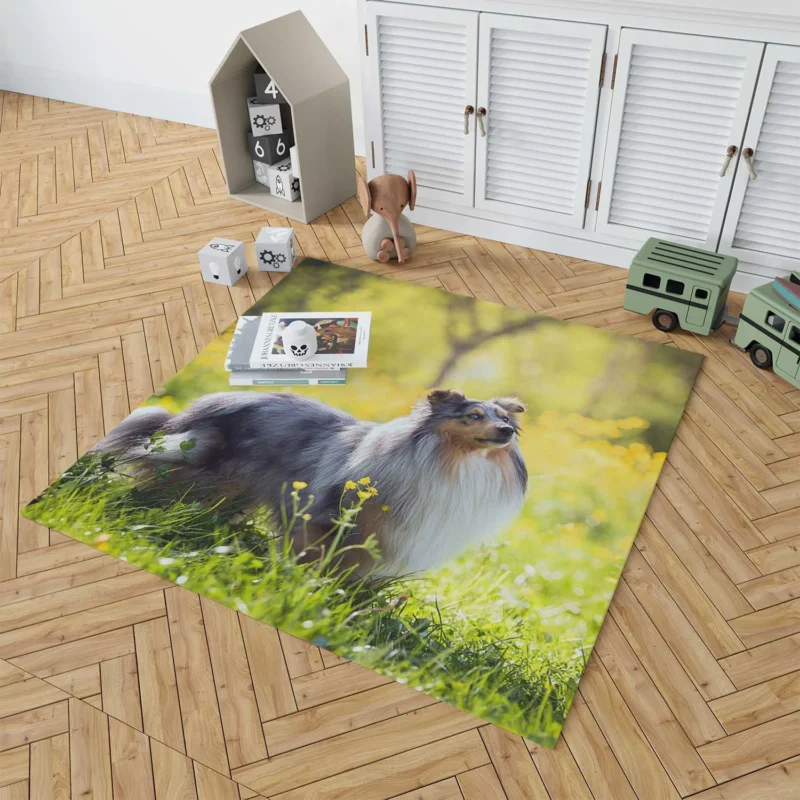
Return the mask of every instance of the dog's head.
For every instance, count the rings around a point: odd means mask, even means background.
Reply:
[[[462,392],[455,390],[435,390],[429,393],[426,402],[429,409],[429,420],[434,430],[454,443],[469,450],[495,449],[509,446],[521,432],[516,414],[524,412],[525,407],[521,401],[512,397],[495,398],[485,401],[468,399]]]

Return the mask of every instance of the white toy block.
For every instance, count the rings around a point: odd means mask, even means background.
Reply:
[[[247,269],[244,244],[239,241],[216,237],[203,248],[198,253],[203,279],[208,282],[232,286],[246,273]]]
[[[274,196],[284,198],[291,201],[298,199],[300,195],[299,186],[300,182],[298,178],[292,174],[291,160],[288,158],[284,160],[268,167],[270,190]]]
[[[258,269],[262,271],[277,272],[288,272],[292,269],[296,256],[296,245],[294,229],[290,228],[263,227],[256,238],[255,245]]]
[[[253,160],[255,180],[266,187],[269,192],[270,187],[267,164]]]
[[[291,169],[293,176],[299,179],[301,178],[299,163],[299,160],[297,156],[297,150],[296,146],[292,146],[289,151],[290,160],[291,164]]]
[[[283,133],[291,128],[291,111],[288,104],[263,104],[255,97],[249,97],[248,102],[248,108],[252,133],[254,137]]]

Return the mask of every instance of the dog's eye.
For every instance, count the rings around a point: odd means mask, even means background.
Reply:
[[[480,419],[480,415],[476,414],[473,413],[468,415],[470,419],[475,420],[476,420]]]
[[[507,416],[503,416],[502,415],[501,420],[507,423],[508,421],[509,423],[509,417]]]

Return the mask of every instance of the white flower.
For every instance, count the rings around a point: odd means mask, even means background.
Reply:
[[[185,575],[180,575],[174,582],[178,585],[183,585],[188,579],[189,578]]]
[[[174,558],[167,557],[163,557],[158,559],[158,563],[163,566],[168,566],[176,562]]]
[[[236,608],[241,612],[246,614],[249,610],[247,605],[239,599],[235,599],[235,604]]]
[[[302,623],[302,627],[305,629],[309,629],[313,627],[313,621],[309,620],[307,620]]]
[[[230,546],[218,546],[213,549],[213,553],[223,554],[231,553],[234,549]]]

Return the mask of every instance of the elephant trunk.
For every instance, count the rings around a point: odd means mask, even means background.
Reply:
[[[398,225],[398,216],[393,216],[391,217],[385,217],[391,231],[397,255],[398,263],[402,263],[404,259],[403,258],[402,248],[400,244],[400,237]]]

